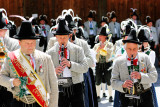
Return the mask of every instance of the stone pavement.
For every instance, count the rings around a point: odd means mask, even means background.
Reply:
[[[159,107],[160,107],[160,67],[158,67],[158,61],[156,60],[155,64],[158,74],[158,79],[156,83],[155,82],[156,93]],[[106,90],[107,97],[106,98],[102,98],[102,90],[101,93],[101,102],[98,103],[99,107],[113,107],[113,103],[110,103],[108,99],[109,99],[108,92],[108,90]],[[114,98],[114,90],[113,92],[113,100]],[[107,88],[106,87],[106,89],[107,89]]]

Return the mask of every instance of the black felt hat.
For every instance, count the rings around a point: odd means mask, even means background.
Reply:
[[[100,23],[105,22],[107,25],[108,23],[108,17],[106,17],[102,16],[102,21],[101,19]]]
[[[42,20],[44,20],[46,24],[48,23],[47,18],[47,16],[45,15],[40,15],[39,18],[39,22]]]
[[[116,15],[114,11],[112,12],[111,13],[110,19],[111,17],[111,19],[116,18]]]
[[[124,42],[122,43],[132,43],[141,44],[141,41],[140,43],[136,35],[136,30],[134,29],[132,29],[129,34],[127,39],[122,41]]]
[[[147,34],[146,34],[144,29],[141,29],[138,34],[138,38],[140,41],[141,42],[149,42],[148,37],[147,39]]]
[[[66,24],[66,20],[64,19],[59,19],[59,24],[57,29],[56,30],[55,36],[56,35],[69,35],[71,33],[67,25]]]
[[[7,15],[6,17],[2,10],[0,10],[0,29],[8,29],[7,24],[8,24]]]
[[[129,8],[133,11],[132,12],[131,16],[137,16],[138,18],[137,11],[136,13],[137,9],[135,8]]]
[[[88,16],[88,18],[94,18],[94,14],[93,14],[94,12],[96,15],[96,11],[94,10],[90,10]]]
[[[147,25],[149,22],[154,22],[152,21],[150,16],[146,16],[146,21]]]
[[[31,22],[26,20],[27,21],[24,21],[21,23],[20,30],[17,35],[14,36],[15,39],[21,39],[19,40],[24,39],[40,39],[40,37],[38,36],[36,36],[34,29],[33,31],[32,23]]]
[[[38,25],[37,19],[35,17],[32,21],[32,25]]]
[[[67,21],[69,29],[69,30],[73,31],[71,30],[76,27],[72,17],[71,14],[67,14],[65,17],[66,22]]]
[[[134,12],[130,15],[133,16],[137,16],[138,17],[137,13],[135,12]]]
[[[109,32],[107,32],[107,28],[106,27],[102,27],[101,31],[100,31],[99,35],[108,36],[109,34]]]
[[[123,37],[128,36],[131,30],[131,25],[127,24],[129,25],[126,25],[124,32],[122,36]]]
[[[93,13],[91,12],[89,12],[88,18],[93,18]]]
[[[9,36],[12,37],[16,35],[17,33],[17,29],[16,31],[17,28],[15,24],[13,24],[15,23],[9,20],[9,22],[7,26],[8,26],[9,32]]]
[[[80,26],[84,26],[84,23],[83,25],[82,21],[79,20],[78,23],[78,28]]]
[[[51,22],[51,26],[55,26],[56,24],[56,20],[55,19],[51,19],[50,22]]]

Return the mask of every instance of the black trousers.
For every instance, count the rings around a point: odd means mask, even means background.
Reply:
[[[13,94],[10,92],[6,90],[8,89],[2,86],[0,86],[0,107],[10,107],[11,103],[11,102],[13,99]]]
[[[44,37],[44,48],[43,52],[46,52],[47,46],[47,37]]]
[[[93,35],[89,35],[89,46],[90,44],[92,49],[93,48],[95,44],[95,37],[97,36]]]
[[[79,83],[77,84],[73,84],[71,87],[63,88],[63,93],[59,93],[59,99],[58,106],[61,107],[84,107],[84,101],[83,97],[84,99],[83,90],[84,86],[83,83]]]
[[[146,92],[141,94],[140,96],[140,100],[134,99],[130,99],[124,96],[126,95],[124,93],[120,93],[120,98],[121,106],[119,107],[126,107],[130,106],[137,107],[154,107],[153,103],[152,94],[151,90],[147,91]]]
[[[120,39],[120,38],[116,36],[117,37],[112,37],[112,42],[114,45],[116,41]]]
[[[39,107],[41,106],[37,103],[36,102],[32,104],[26,104],[20,101],[15,100],[17,99],[12,99],[14,100],[11,102],[11,106],[9,107]]]
[[[100,85],[102,83],[107,83],[107,85],[111,85],[110,78],[111,80],[111,70],[108,71],[108,68],[111,67],[112,63],[113,62],[108,62],[110,63],[97,63],[96,66],[96,76],[95,81],[96,79],[96,85]]]

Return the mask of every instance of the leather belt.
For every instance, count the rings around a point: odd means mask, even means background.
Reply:
[[[144,93],[151,90],[152,89],[148,88],[146,89],[141,93]]]
[[[26,95],[21,98],[18,96],[13,96],[13,98],[14,98],[18,101],[20,101],[26,104],[32,104],[36,102],[34,98],[33,98],[31,94],[27,94],[29,95]]]

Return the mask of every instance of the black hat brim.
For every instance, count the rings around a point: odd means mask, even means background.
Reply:
[[[122,40],[124,44],[125,43],[135,43],[141,45],[141,42],[133,40]]]
[[[71,33],[56,33],[53,35],[69,35]]]
[[[107,35],[105,34],[100,33],[99,35],[106,36],[107,38],[108,34]]]
[[[17,39],[21,40],[22,39],[40,39],[42,37],[38,36],[26,37],[20,37],[17,35],[15,35],[14,38]]]
[[[140,41],[143,42],[151,42],[148,40],[142,40],[144,41]]]

